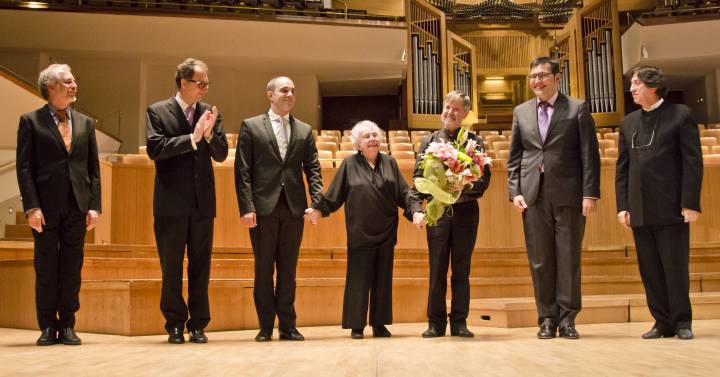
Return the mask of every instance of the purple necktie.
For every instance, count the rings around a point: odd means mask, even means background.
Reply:
[[[186,110],[186,118],[191,128],[194,128],[193,120],[194,112],[194,107],[192,106],[188,106],[188,107]]]
[[[538,122],[539,130],[542,142],[544,143],[546,139],[549,125],[549,118],[547,108],[551,105],[547,102],[543,101],[539,103]]]

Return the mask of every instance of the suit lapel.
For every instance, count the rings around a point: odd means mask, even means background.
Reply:
[[[552,117],[549,124],[545,141],[546,144],[550,140],[552,131],[559,119],[563,119],[568,110],[568,100],[563,94],[559,93],[557,98],[553,106],[553,112]],[[538,135],[539,133],[539,126],[538,128]]]
[[[267,136],[270,141],[273,150],[278,160],[282,162],[283,160],[280,154],[279,148],[272,126],[268,113],[265,113],[263,120],[263,125],[266,132]],[[287,156],[287,151],[286,154]]]
[[[534,98],[529,105],[526,114],[527,118],[527,122],[520,122],[521,125],[526,124],[527,126],[525,127],[528,132],[528,135],[533,135],[529,140],[534,142],[541,147],[543,145],[542,140],[540,135],[538,119],[537,108],[537,98]]]
[[[290,131],[287,149],[286,154],[286,159],[288,159],[288,157],[293,149],[294,148],[297,135],[296,134],[295,120],[290,114],[289,119],[289,127]]]
[[[65,145],[56,123],[50,109],[48,105],[45,106],[40,113],[40,121],[48,127],[50,132],[51,133],[61,149],[67,152]]]
[[[79,129],[82,127],[85,127],[85,124],[81,124],[79,120],[78,112],[73,109],[70,110],[71,115],[70,116],[72,125],[71,132],[71,148],[69,154],[72,155],[78,141],[79,136],[83,130]]]
[[[175,117],[183,132],[192,132],[192,128],[188,122],[185,115],[179,105],[177,101],[173,97],[168,100],[168,108],[170,113]],[[197,105],[196,107],[196,113],[197,111]]]

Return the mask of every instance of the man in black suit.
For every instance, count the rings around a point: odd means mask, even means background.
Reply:
[[[644,339],[676,336],[680,339],[693,339],[691,327],[692,313],[689,295],[689,224],[698,218],[700,210],[700,196],[703,172],[703,163],[697,124],[687,106],[666,102],[663,98],[667,92],[667,83],[662,71],[655,67],[642,66],[632,69],[631,92],[634,102],[643,108],[629,114],[622,119],[619,140],[619,151],[616,170],[616,196],[619,222],[632,230],[636,245],[638,262],[649,309],[656,321],[652,329],[643,335]]]
[[[580,336],[575,327],[575,318],[581,308],[581,246],[584,233],[585,217],[596,211],[596,201],[600,196],[600,160],[594,122],[585,103],[558,92],[558,83],[561,77],[558,62],[548,57],[534,59],[530,66],[529,85],[536,97],[514,108],[508,167],[509,197],[517,211],[522,213],[526,245],[533,282],[540,329],[537,336],[542,339],[554,338],[559,326],[559,336],[576,340]]]
[[[296,315],[294,307],[296,266],[304,227],[303,216],[307,213],[308,217],[316,211],[308,207],[302,175],[305,174],[312,203],[318,203],[322,189],[321,172],[316,145],[309,125],[289,115],[295,103],[295,85],[288,77],[276,77],[269,81],[267,88],[267,96],[270,102],[270,111],[242,122],[236,153],[235,168],[235,182],[242,223],[249,227],[255,262],[255,275],[254,298],[260,329],[255,341],[271,341],[276,315],[279,321],[279,338],[286,340],[305,340],[296,327]],[[277,267],[277,288],[273,283],[273,275]]]
[[[433,338],[445,335],[448,319],[450,319],[450,335],[468,338],[475,336],[467,327],[467,318],[470,311],[470,270],[480,217],[480,209],[478,201],[490,184],[490,159],[486,157],[483,161],[483,176],[469,188],[465,189],[451,208],[452,215],[443,215],[434,226],[427,228],[428,253],[430,261],[430,286],[428,290],[428,303],[427,307],[428,329],[422,334],[423,338]],[[412,178],[423,177],[423,169],[420,169],[420,163],[430,143],[456,140],[465,119],[470,111],[472,104],[469,95],[457,90],[447,94],[443,100],[442,129],[431,134],[420,145]],[[419,229],[426,223],[422,212],[422,201],[433,199],[431,195],[421,193],[413,186],[408,193],[413,214],[413,222]],[[452,297],[450,304],[450,312],[448,316],[446,299],[448,266],[452,269],[451,283]],[[467,141],[472,140],[477,144],[477,150],[484,150],[483,140],[473,133],[468,131]]]
[[[93,120],[69,107],[76,99],[77,85],[68,65],[54,63],[40,73],[38,82],[41,94],[48,103],[41,108],[20,117],[17,145],[17,174],[22,201],[34,239],[34,252],[36,280],[36,303],[38,323],[42,332],[36,343],[40,346],[50,345],[60,342],[69,345],[81,345],[81,340],[74,331],[75,313],[79,308],[79,294],[83,261],[83,248],[86,231],[95,227],[101,209],[100,176],[98,156]]]
[[[173,97],[153,104],[147,110],[147,153],[155,162],[156,171],[153,208],[155,236],[162,270],[163,281],[160,307],[166,320],[165,327],[169,335],[168,342],[175,344],[184,343],[184,328],[190,332],[189,341],[197,343],[207,343],[207,338],[203,331],[210,320],[208,289],[213,238],[213,222],[216,212],[214,173],[211,159],[220,162],[226,159],[228,152],[228,145],[220,116],[216,108],[200,101],[209,90],[208,69],[206,63],[189,57],[176,68],[175,82],[179,92]],[[183,260],[187,246],[188,301],[186,306],[182,294]]]

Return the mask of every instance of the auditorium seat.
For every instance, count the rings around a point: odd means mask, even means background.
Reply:
[[[422,142],[414,142],[413,144],[413,148],[416,153],[418,153],[419,152],[422,145]]]
[[[600,148],[600,149],[615,148],[617,147],[616,142],[617,141],[613,140],[601,139],[603,140],[598,140],[598,144]]]
[[[489,158],[495,159],[496,157],[496,153],[495,151],[491,149],[487,149],[485,152]]]
[[[320,164],[321,168],[330,168],[334,167],[334,165],[332,160],[334,151],[324,150],[318,150],[318,157]]]
[[[351,130],[343,130],[342,135],[343,137],[348,136],[348,137],[351,136]]]
[[[417,135],[421,135],[426,136],[431,134],[431,131],[425,130],[415,130],[410,132],[411,137]]]
[[[488,145],[492,145],[493,142],[498,141],[508,141],[506,136],[500,135],[485,135],[487,136],[482,136],[484,143]]]
[[[720,154],[709,154],[707,155],[703,155],[703,164],[705,167],[714,166],[720,166]]]
[[[234,155],[233,157],[229,156],[224,160],[225,161],[219,162],[213,160],[213,165],[218,166],[234,167],[235,159]]]
[[[414,144],[416,143],[420,143],[426,139],[427,137],[427,135],[419,134],[413,134],[411,138],[411,142]]]
[[[316,144],[318,150],[322,150],[329,151],[334,154],[338,149],[338,144],[333,142],[317,142]]]
[[[340,150],[335,153],[336,164],[339,168],[339,161],[336,160],[341,160],[346,158],[357,154],[357,151],[351,150]]]
[[[392,138],[393,137],[398,136],[407,137],[409,138],[410,136],[408,131],[406,130],[389,130],[388,132],[388,136]]]
[[[504,141],[500,140],[502,141],[496,141],[492,143],[491,142],[492,148],[493,149],[494,149],[497,151],[504,150],[508,150],[510,145],[510,142],[508,141]]]
[[[603,157],[613,158],[617,158],[618,156],[618,149],[616,148],[606,148],[604,151],[604,155]]]
[[[136,164],[149,165],[153,164],[153,161],[145,154],[139,154],[135,155],[131,154],[126,154],[128,155],[121,155],[120,159],[120,162],[128,164]]]
[[[703,155],[710,154],[710,147],[708,146],[703,145],[702,144],[701,149]]]
[[[700,142],[702,146],[709,146],[707,147],[713,146],[718,144],[717,139],[714,137],[700,137]]]
[[[413,159],[398,159],[395,161],[397,161],[399,169],[414,169],[415,164],[415,160]],[[407,181],[408,185],[412,185],[412,182],[408,182]]]
[[[332,142],[336,144],[338,143],[338,137],[334,135],[329,135],[325,134],[327,135],[319,135],[317,138],[317,142]]]
[[[391,143],[390,146],[390,151],[413,151],[413,145],[409,143]]]
[[[711,154],[720,154],[720,145],[716,145],[711,147]]]
[[[603,139],[608,140],[614,140],[616,147],[619,141],[619,133],[615,132],[611,133],[607,133],[603,135]]]
[[[502,130],[500,133],[500,134],[509,138],[512,133],[512,130]]]
[[[699,135],[702,137],[714,137],[720,144],[720,129],[710,129],[706,130],[702,130]]]
[[[415,160],[415,154],[413,151],[397,150],[393,150],[392,149],[391,154],[395,159],[410,159]]]
[[[411,143],[411,139],[409,137],[405,136],[397,136],[389,135],[389,140],[390,144],[397,143]]]
[[[388,144],[386,143],[381,143],[380,146],[380,151],[384,153],[388,153],[389,151]]]
[[[341,142],[348,142],[348,143],[352,142],[352,140],[350,136],[348,135],[343,135],[341,138]]]
[[[499,159],[503,160],[507,160],[509,156],[509,150],[507,149],[503,149],[501,150],[497,150],[496,152],[498,160]]]
[[[500,132],[495,130],[483,130],[475,132],[477,135],[485,137],[485,136],[492,135],[500,135]]]
[[[147,154],[147,147],[145,146],[140,146],[138,149],[138,154],[145,155]]]
[[[330,135],[335,136],[339,139],[341,135],[341,132],[338,130],[321,130],[320,135]]]
[[[349,142],[344,142],[340,143],[340,150],[343,151],[354,151],[355,149],[354,144]]]

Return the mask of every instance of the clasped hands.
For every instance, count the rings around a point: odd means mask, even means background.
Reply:
[[[317,225],[321,215],[320,211],[312,208],[307,208],[303,217],[307,221],[308,221],[313,225]],[[249,212],[241,216],[241,223],[247,227],[252,228],[257,227],[257,218],[255,212]]]
[[[195,125],[194,130],[192,134],[193,141],[196,143],[200,141],[203,137],[208,140],[212,137],[213,129],[218,116],[218,112],[216,106],[213,106],[211,111],[206,110],[198,120]]]

